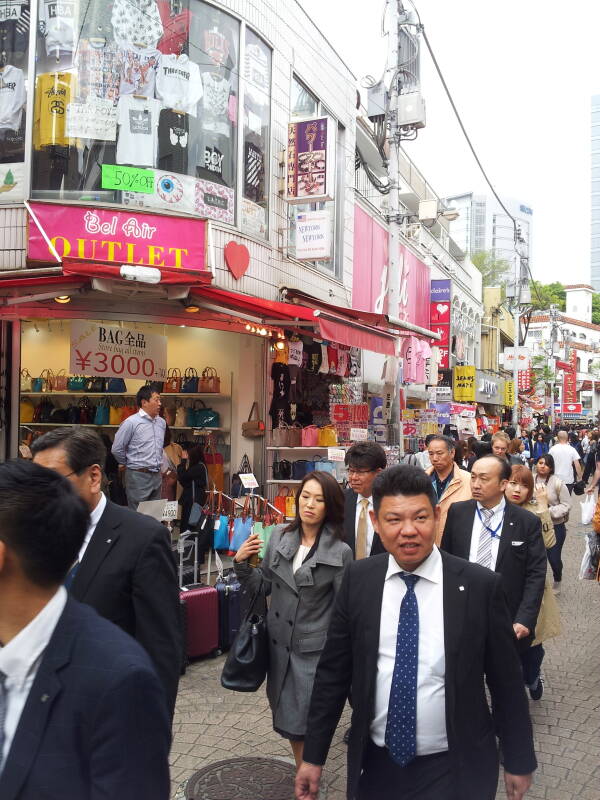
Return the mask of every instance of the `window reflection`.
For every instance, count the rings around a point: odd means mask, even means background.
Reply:
[[[23,167],[25,151],[25,109],[27,93],[27,68],[30,19],[29,0],[0,0],[0,198],[3,203],[12,200],[22,199]]]

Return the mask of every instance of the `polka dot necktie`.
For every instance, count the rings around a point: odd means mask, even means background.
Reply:
[[[397,633],[396,654],[388,708],[387,724],[385,734],[385,743],[394,761],[403,768],[416,757],[416,726],[419,622],[418,605],[414,589],[419,577],[411,574],[400,573],[400,577],[405,581],[407,590],[401,604]]]

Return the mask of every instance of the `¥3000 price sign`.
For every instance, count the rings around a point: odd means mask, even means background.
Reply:
[[[125,327],[106,326],[95,322],[79,321],[72,321],[71,326],[70,357],[70,373],[106,377],[118,377],[142,380],[162,380],[166,377],[167,367],[167,338],[160,335]]]

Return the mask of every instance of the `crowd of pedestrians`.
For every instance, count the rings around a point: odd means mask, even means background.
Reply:
[[[430,435],[422,452],[389,469],[383,449],[372,441],[355,444],[346,453],[347,489],[326,472],[308,473],[297,491],[296,518],[274,529],[260,565],[252,567],[263,543],[252,534],[235,554],[234,571],[249,595],[262,594],[268,629],[267,695],[276,733],[288,740],[297,765],[296,798],[315,799],[331,742],[347,700],[354,710],[348,736],[348,797],[364,800],[494,800],[501,756],[507,795],[512,800],[524,798],[537,765],[527,699],[542,701],[544,642],[560,634],[561,557],[573,491],[592,491],[600,479],[598,433],[542,429],[520,435],[511,428],[462,442],[443,435]],[[120,432],[112,452],[126,470],[130,509],[114,504],[104,493],[103,469],[107,454],[101,439],[87,428],[57,428],[36,440],[31,461],[0,464],[0,797],[7,800],[114,797],[168,800],[168,750],[182,657],[181,614],[176,572],[167,528],[130,508],[160,491],[164,442],[157,393],[146,390],[139,399],[140,414]],[[184,515],[203,475],[198,452],[167,453],[181,482]]]

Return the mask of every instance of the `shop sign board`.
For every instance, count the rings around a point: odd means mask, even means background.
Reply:
[[[355,442],[366,441],[368,438],[368,428],[350,428],[350,437],[351,441]]]
[[[518,370],[518,392],[529,391],[532,387],[534,378],[533,371],[531,368],[524,370]]]
[[[506,380],[504,384],[504,405],[508,407],[513,407],[515,403],[515,388],[514,381],[510,380]]]
[[[365,403],[363,404],[333,404],[331,408],[331,419],[333,423],[345,424],[344,423],[352,424],[356,427],[362,427],[367,428],[369,420],[369,405]]]
[[[450,361],[449,352],[449,346],[439,346],[439,361],[438,363],[439,369],[448,370]]]
[[[345,459],[346,451],[341,448],[334,448],[330,447],[327,451],[327,460],[339,463],[344,463]]]
[[[207,224],[205,220],[176,218],[159,215],[109,209],[64,206],[32,202],[31,207],[42,228],[50,239],[59,256],[76,260],[161,267],[180,268],[192,271],[205,272],[207,257]],[[28,259],[32,261],[56,262],[35,219],[29,218]]]
[[[399,319],[426,328],[430,325],[429,312],[430,304],[427,300],[430,289],[430,268],[425,264],[411,251],[403,245],[399,245],[400,273],[400,283],[398,295],[399,301],[398,309],[390,309],[389,313],[393,316],[397,314]]]
[[[150,194],[154,194],[154,171],[150,169],[117,165],[106,164],[102,164],[102,188],[122,191],[126,191]]]
[[[504,361],[503,365],[505,370],[512,371],[514,367],[515,357],[517,360],[519,370],[528,370],[531,366],[531,352],[529,348],[525,347],[520,347],[516,348],[512,347],[505,347],[503,353],[504,357]]]
[[[483,403],[489,403],[499,405],[504,405],[504,380],[493,377],[486,373],[476,370],[476,382],[475,401]]]
[[[438,424],[449,424],[451,420],[451,416],[450,411],[451,404],[444,402],[436,402],[434,407],[437,413]]]
[[[299,260],[325,260],[331,258],[331,214],[329,209],[315,211],[303,212],[296,211],[295,246],[295,257]]]
[[[291,122],[288,127],[287,168],[287,200],[291,203],[303,203],[330,200],[334,198],[334,174],[335,162],[333,150],[335,142],[335,131],[332,118],[327,117]]]
[[[450,303],[451,299],[451,280],[447,279],[440,280],[436,279],[431,280],[430,297],[430,302],[439,302]]]
[[[458,366],[454,368],[453,385],[453,396],[456,401],[475,401],[476,373],[476,368],[473,366]]]
[[[432,324],[450,324],[450,314],[451,306],[449,302],[437,301],[430,302],[430,320]]]
[[[436,399],[438,402],[451,401],[452,399],[452,388],[445,386],[435,386]]]
[[[564,371],[563,382],[563,396],[562,394],[563,403],[577,403],[577,376],[576,372],[577,352],[574,348],[571,348],[569,354],[569,363],[572,368],[568,371]]]
[[[450,414],[454,416],[458,416],[466,418],[474,418],[476,415],[476,407],[470,404],[456,403],[450,403]]]
[[[239,473],[240,482],[241,482],[244,489],[253,489],[258,488],[259,484],[254,474],[252,473]]]
[[[575,402],[573,403],[562,403],[562,414],[582,414],[582,402]]]
[[[84,320],[73,320],[71,324],[69,373],[109,378],[114,377],[141,380],[161,381],[166,378],[167,368],[167,337],[157,334],[145,332],[126,327],[114,327]]]
[[[387,313],[387,291],[389,234],[387,230],[357,204],[354,210],[354,234],[353,245],[354,261],[352,277],[352,308],[358,310],[379,313]]]

